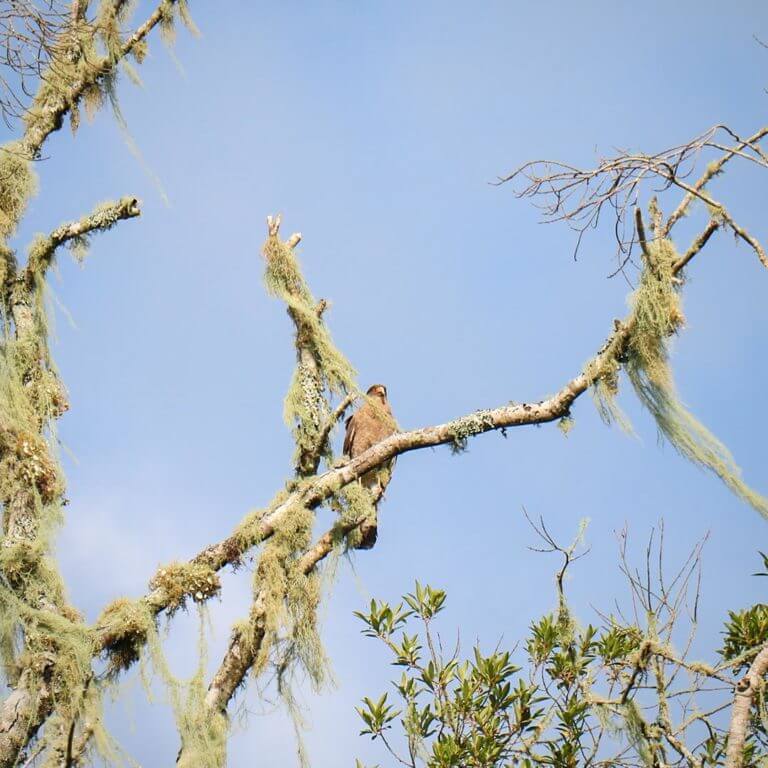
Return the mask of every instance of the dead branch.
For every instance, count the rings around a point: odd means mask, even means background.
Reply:
[[[748,138],[742,140],[726,125],[716,125],[690,141],[652,155],[623,151],[611,158],[601,158],[594,169],[584,170],[558,161],[538,160],[526,163],[508,175],[498,179],[498,184],[523,182],[513,193],[520,198],[531,198],[540,209],[545,222],[565,221],[582,237],[587,230],[596,226],[605,207],[613,211],[615,232],[619,253],[629,255],[635,238],[626,235],[626,214],[637,206],[643,185],[650,182],[661,182],[660,192],[675,186],[687,193],[657,236],[667,237],[675,224],[687,211],[692,201],[697,198],[708,201],[701,191],[722,169],[725,164],[735,157],[744,157],[768,168],[767,156],[758,143],[768,135],[768,127],[764,127]],[[720,157],[708,165],[704,173],[691,185],[684,182],[695,170],[699,157],[706,150],[725,151]],[[722,132],[737,142],[727,148],[716,139]]]

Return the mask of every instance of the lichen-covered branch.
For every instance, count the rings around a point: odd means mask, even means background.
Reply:
[[[76,221],[61,225],[46,236],[38,236],[30,248],[26,271],[26,280],[30,285],[35,278],[44,276],[54,257],[56,250],[63,245],[71,247],[79,259],[88,247],[88,237],[95,232],[107,231],[116,225],[118,221],[140,216],[141,213],[138,200],[133,197],[126,197],[116,202],[109,202],[96,207],[93,212]]]
[[[297,365],[285,400],[284,413],[286,421],[292,429],[296,445],[295,460],[297,477],[309,477],[316,473],[323,457],[330,458],[327,433],[323,433],[331,411],[330,398],[335,395],[345,396],[351,392],[356,392],[355,372],[350,363],[334,344],[322,318],[328,303],[315,300],[301,272],[294,250],[302,238],[297,232],[284,242],[279,237],[280,215],[268,218],[268,238],[263,248],[263,254],[266,262],[265,283],[268,291],[285,302],[296,331],[295,344],[297,355]]]
[[[48,70],[55,75],[46,82],[45,75],[35,100],[25,115],[26,130],[20,144],[26,157],[31,160],[38,157],[44,143],[51,134],[60,128],[67,113],[77,106],[80,100],[116,71],[118,64],[129,55],[138,53],[139,59],[143,57],[143,45],[146,38],[155,27],[168,22],[169,15],[182,0],[162,0],[158,6],[140,26],[124,40],[110,50],[108,55],[102,57],[92,54],[86,58],[82,57],[75,62],[58,61],[55,56]],[[82,25],[85,37],[83,45],[91,45],[95,30],[86,24]]]
[[[73,720],[82,705],[79,689],[91,673],[92,648],[83,619],[67,602],[62,580],[49,553],[51,537],[60,522],[64,483],[50,435],[53,423],[68,407],[67,396],[49,356],[44,291],[45,273],[58,247],[76,242],[83,246],[88,235],[111,228],[117,221],[139,215],[137,201],[132,197],[102,206],[79,221],[62,226],[33,242],[25,269],[17,270],[14,259],[10,260],[2,291],[3,312],[14,324],[6,324],[0,352],[0,500],[4,504],[3,534],[0,546],[0,599],[2,648],[13,648],[12,639],[23,629],[24,656],[5,655],[2,661],[14,689],[0,709],[0,766],[15,765],[19,753],[56,708],[63,717]]]
[[[217,718],[226,717],[229,703],[236,692],[245,682],[247,676],[254,667],[262,652],[268,625],[267,602],[264,589],[257,589],[247,619],[235,625],[226,651],[219,666],[210,683],[204,701],[203,722],[210,722]],[[368,519],[364,516],[354,519],[340,520],[298,559],[297,571],[305,577],[309,576],[322,560],[343,543],[350,534]],[[179,766],[192,766],[189,754],[182,748],[176,761]]]
[[[18,758],[22,751],[39,730],[40,726],[52,712],[54,703],[53,694],[47,682],[34,675],[28,670],[13,690],[0,705],[0,767],[5,768],[15,768],[18,764]]]

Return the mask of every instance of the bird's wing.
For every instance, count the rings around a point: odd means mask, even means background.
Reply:
[[[355,415],[357,414],[352,414],[347,418],[345,423],[346,429],[345,437],[343,447],[343,453],[351,457],[351,450],[356,430]]]

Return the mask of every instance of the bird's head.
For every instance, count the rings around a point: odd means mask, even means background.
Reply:
[[[381,384],[375,384],[368,388],[366,395],[370,397],[374,397],[378,399],[383,403],[387,403],[387,390],[385,386]]]

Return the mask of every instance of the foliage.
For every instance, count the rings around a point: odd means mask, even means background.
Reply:
[[[364,623],[363,635],[379,640],[389,651],[392,665],[403,669],[388,692],[363,699],[357,710],[364,726],[360,733],[380,742],[393,759],[405,766],[434,768],[532,766],[571,768],[578,766],[712,766],[724,763],[726,739],[722,709],[731,702],[731,688],[721,683],[768,641],[767,608],[759,605],[739,616],[731,614],[721,662],[712,666],[694,662],[673,648],[673,636],[680,636],[685,601],[696,596],[690,593],[694,571],[688,563],[679,573],[678,590],[669,593],[662,574],[628,569],[624,560],[621,569],[628,576],[635,601],[646,608],[642,625],[600,613],[600,623],[580,628],[572,617],[560,585],[557,610],[533,622],[520,652],[496,648],[486,653],[476,644],[466,658],[457,643],[448,651],[434,622],[446,605],[446,592],[419,584],[396,605],[373,599],[368,609],[355,615]],[[747,743],[745,765],[757,765],[766,758],[764,722],[755,717]],[[553,548],[566,556],[565,569],[574,560],[572,548]],[[708,692],[711,683],[719,684],[719,696]],[[685,705],[678,705],[680,695],[689,697]]]
[[[148,598],[111,602],[91,628],[69,602],[52,553],[52,538],[63,517],[65,483],[57,458],[56,421],[70,405],[50,356],[45,274],[63,245],[82,261],[92,236],[139,212],[134,197],[99,206],[89,216],[32,239],[23,265],[9,244],[37,186],[33,163],[41,157],[44,140],[69,116],[72,132],[108,103],[124,128],[116,95],[120,70],[139,81],[128,57],[141,64],[147,53],[146,33],[157,23],[164,41],[172,44],[179,20],[194,32],[186,0],[161,0],[139,31],[128,30],[131,2],[74,3],[58,29],[19,139],[0,148],[0,501],[4,511],[0,554],[0,654],[7,682],[40,693],[30,710],[22,714],[31,741],[44,725],[35,747],[45,768],[79,764],[92,756],[91,744],[104,759],[115,762],[117,751],[102,724],[102,694],[136,661],[153,671],[167,687],[181,742],[178,765],[218,768],[226,762],[227,699],[211,706],[207,684],[202,605],[221,590],[218,573],[223,561],[238,567],[249,549],[260,544],[249,619],[235,626],[247,659],[243,673],[275,670],[278,689],[291,708],[290,678],[297,668],[318,688],[327,677],[317,615],[323,587],[316,565],[325,556],[361,543],[361,522],[375,518],[378,496],[366,487],[375,476],[385,486],[394,462],[373,469],[359,481],[334,486],[327,504],[338,514],[318,559],[310,560],[317,502],[303,492],[322,465],[335,466],[330,436],[349,396],[359,396],[353,366],[333,341],[323,318],[327,303],[314,298],[295,255],[296,238],[283,243],[272,221],[264,250],[266,291],[284,301],[295,328],[296,367],[285,400],[285,415],[296,441],[295,476],[267,507],[247,515],[220,549],[214,546],[190,563],[171,562],[153,576]],[[566,766],[592,762],[665,765],[697,755],[698,765],[720,763],[725,743],[718,724],[705,713],[672,726],[669,701],[681,692],[672,682],[687,675],[694,691],[748,664],[768,635],[765,605],[730,613],[720,665],[695,664],[672,648],[672,631],[681,613],[678,598],[630,579],[646,614],[633,623],[610,615],[597,627],[580,628],[572,618],[562,591],[562,577],[574,553],[548,542],[567,558],[559,577],[558,609],[533,623],[525,646],[527,675],[508,651],[445,654],[433,627],[447,600],[442,591],[420,585],[396,607],[374,601],[363,615],[367,634],[384,642],[403,674],[394,687],[400,704],[390,703],[389,694],[365,699],[359,711],[368,736],[385,741],[398,721],[403,729],[407,764],[486,766],[508,764]],[[674,389],[667,344],[683,323],[676,268],[680,258],[659,225],[656,239],[644,248],[644,265],[625,332],[586,367],[603,419],[624,421],[615,402],[622,368],[662,432],[684,457],[715,472],[739,495],[765,513],[767,502],[745,486],[729,453],[681,404]],[[199,664],[190,681],[175,679],[163,655],[156,617],[187,608],[190,598],[201,610]],[[451,422],[450,447],[463,452],[472,437],[496,426],[491,411],[480,410]],[[747,752],[750,762],[764,758],[764,725],[756,718]],[[723,207],[706,195],[713,220],[740,232]],[[710,735],[689,749],[681,740],[691,729],[706,726]],[[708,166],[702,186],[721,171],[721,161]],[[611,759],[603,754],[614,742],[623,745]],[[560,427],[567,433],[572,417],[560,413]],[[413,621],[424,627],[407,635]]]

